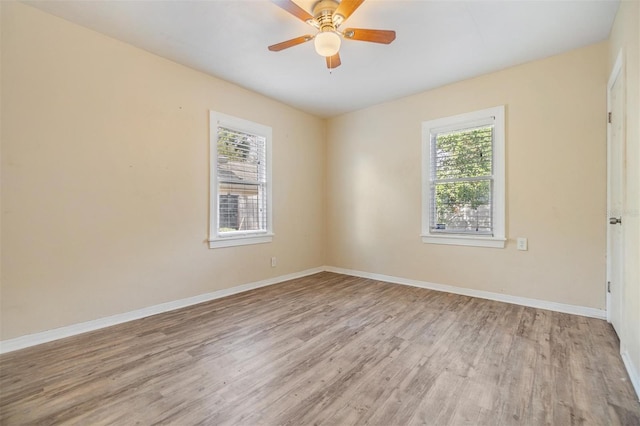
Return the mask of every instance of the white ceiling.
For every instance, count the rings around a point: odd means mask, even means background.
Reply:
[[[608,36],[619,4],[619,0],[535,1],[519,0],[485,1],[366,0],[341,27],[392,29],[398,34],[396,39],[390,46],[344,39],[340,52],[342,65],[329,74],[323,58],[317,55],[311,42],[278,52],[269,52],[266,46],[306,34],[314,34],[314,29],[266,0],[152,1],[27,1],[35,7],[185,65],[239,85],[319,116],[328,117],[386,101],[605,40]],[[300,5],[310,12],[314,0],[295,0]]]

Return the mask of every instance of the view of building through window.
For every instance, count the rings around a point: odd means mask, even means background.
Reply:
[[[242,231],[257,231],[266,230],[266,141],[264,137],[250,134],[219,126],[217,130],[217,166],[219,210],[218,230],[220,234]]]

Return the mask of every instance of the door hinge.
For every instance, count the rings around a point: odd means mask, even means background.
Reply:
[[[610,112],[608,112],[608,123],[612,123],[612,113]]]
[[[609,280],[607,283],[607,292],[610,293],[611,293],[611,283]]]

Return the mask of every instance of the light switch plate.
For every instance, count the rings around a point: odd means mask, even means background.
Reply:
[[[517,248],[518,250],[527,251],[528,249],[528,242],[527,238],[522,237],[518,237],[517,240]]]

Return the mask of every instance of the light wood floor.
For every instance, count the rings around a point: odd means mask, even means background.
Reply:
[[[474,424],[499,425],[640,424],[640,407],[618,354],[618,341],[611,327],[604,321],[329,273],[303,278],[0,356],[0,423],[5,424],[213,424],[269,425],[416,424],[451,425]]]

